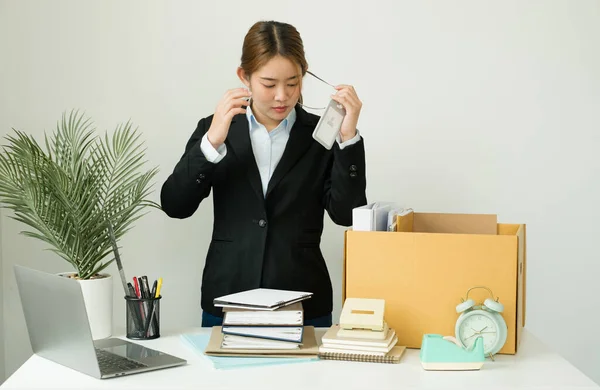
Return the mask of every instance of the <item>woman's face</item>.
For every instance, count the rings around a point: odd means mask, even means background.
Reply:
[[[252,74],[248,80],[243,70],[238,70],[238,74],[240,78],[252,93],[252,100],[251,104],[252,110],[257,120],[269,130],[274,129],[294,108],[299,99],[301,89],[300,85],[301,79],[301,74],[300,67],[290,60],[281,56],[275,56],[268,61],[265,65]]]

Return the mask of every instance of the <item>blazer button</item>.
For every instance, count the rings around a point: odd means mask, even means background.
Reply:
[[[349,168],[350,171],[352,172],[356,172],[357,170],[357,166],[355,165],[351,165]]]
[[[267,223],[267,221],[263,219],[261,219],[258,221],[258,225],[262,228],[266,227]]]
[[[201,173],[200,173],[198,177],[200,179],[204,179],[205,178],[205,174]]]
[[[356,177],[357,177],[357,173],[356,172],[352,172],[348,175],[353,178]]]

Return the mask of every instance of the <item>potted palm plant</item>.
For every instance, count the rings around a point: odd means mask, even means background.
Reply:
[[[133,227],[133,223],[143,215],[146,207],[160,207],[147,198],[151,190],[151,181],[157,172],[157,167],[143,171],[145,152],[138,132],[129,122],[119,125],[112,135],[97,136],[92,122],[77,111],[73,111],[63,114],[51,136],[44,135],[45,150],[31,135],[13,129],[14,134],[5,136],[8,143],[0,148],[0,206],[12,211],[11,217],[30,228],[22,234],[42,241],[73,268],[72,272],[60,273],[66,277],[76,278],[81,284],[93,338],[98,339],[110,336],[112,332],[112,277],[104,271],[115,260],[110,231],[116,241]]]

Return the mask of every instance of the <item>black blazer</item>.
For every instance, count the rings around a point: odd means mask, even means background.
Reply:
[[[296,105],[297,117],[283,155],[272,176],[265,197],[262,190],[261,180],[251,145],[248,122],[245,114],[236,115],[232,121],[226,142],[227,154],[220,162],[214,164],[206,160],[200,148],[201,139],[209,129],[213,116],[201,119],[185,148],[185,152],[161,188],[161,206],[168,216],[175,218],[187,218],[193,214],[212,189],[214,206],[213,232],[202,277],[201,304],[203,311],[222,317],[222,309],[213,306],[213,299],[223,295],[260,287],[307,291],[315,293],[312,298],[304,302],[305,318],[310,319],[332,313],[332,285],[320,247],[325,209],[334,223],[345,226],[352,225],[352,208],[366,204],[365,153],[364,140],[340,150],[337,141],[331,150],[327,150],[311,137],[319,118]]]

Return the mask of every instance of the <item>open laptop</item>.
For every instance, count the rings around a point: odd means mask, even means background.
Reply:
[[[15,274],[24,314],[32,348],[34,353],[57,363],[97,378],[102,379],[171,367],[186,364],[186,360],[118,338],[110,338],[93,341],[80,284],[76,280],[15,265]]]

